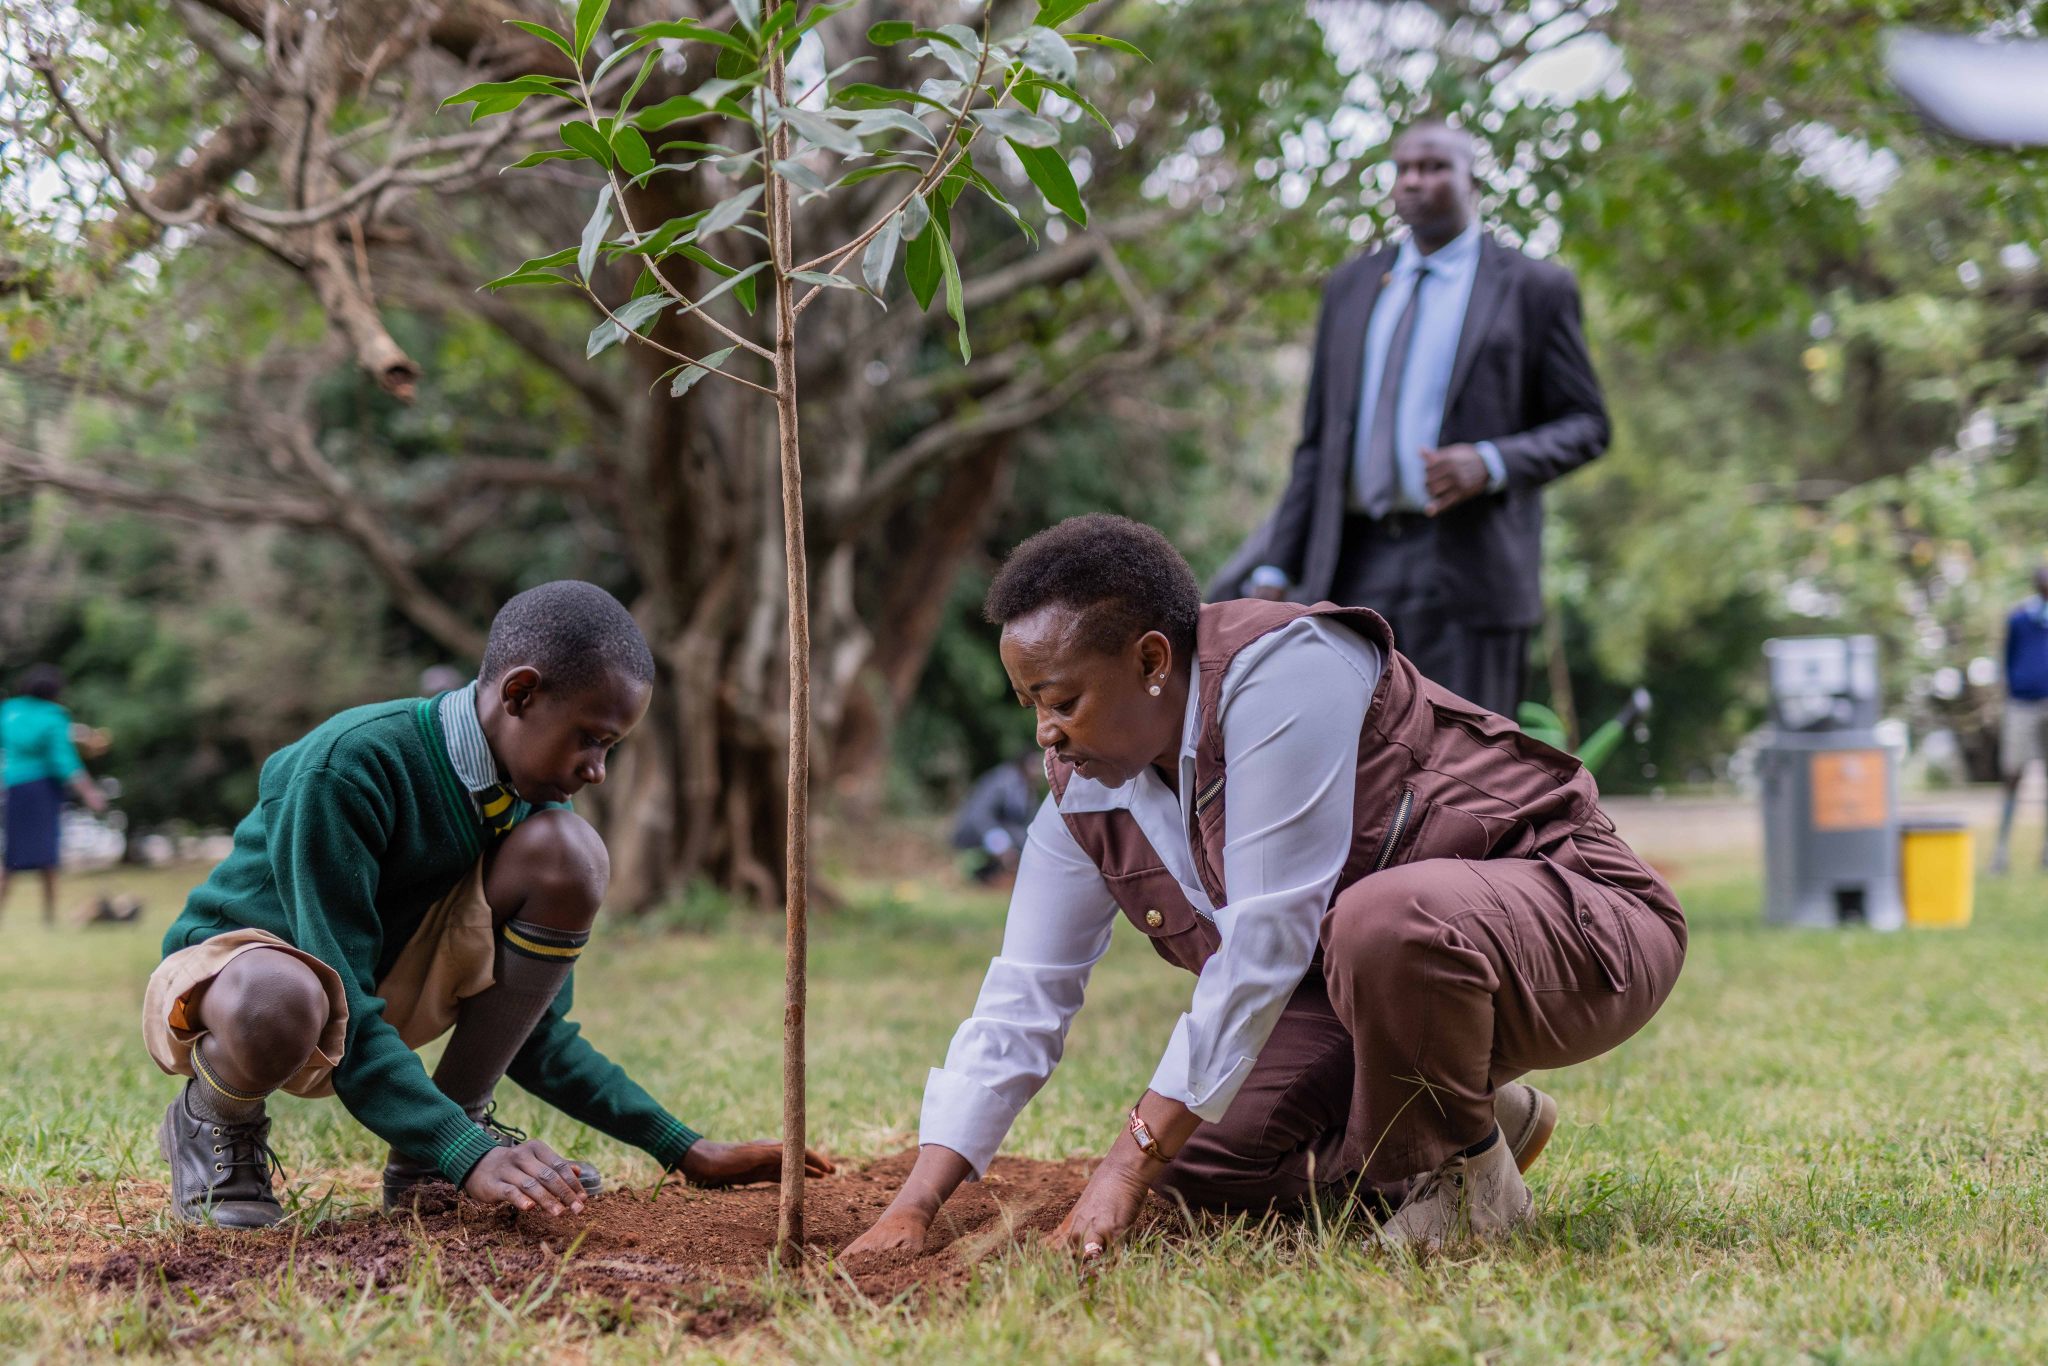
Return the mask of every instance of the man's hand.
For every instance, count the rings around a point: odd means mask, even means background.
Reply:
[[[1491,474],[1477,448],[1470,444],[1460,443],[1438,448],[1423,448],[1420,453],[1425,463],[1425,486],[1431,501],[1427,509],[1427,515],[1435,516],[1485,491],[1491,481]]]
[[[472,1170],[462,1186],[465,1193],[484,1203],[506,1203],[521,1211],[537,1209],[550,1217],[584,1212],[584,1192],[573,1165],[539,1140],[529,1140],[512,1147],[493,1148]]]
[[[779,1140],[728,1143],[700,1140],[688,1150],[679,1168],[686,1179],[694,1185],[713,1188],[778,1180],[781,1172],[782,1145]],[[836,1169],[829,1159],[813,1150],[806,1149],[805,1160],[806,1176],[820,1177],[832,1174]]]
[[[877,1221],[840,1255],[849,1258],[874,1253],[897,1251],[921,1252],[931,1221],[931,1215],[920,1209],[902,1205],[900,1201],[891,1206]]]

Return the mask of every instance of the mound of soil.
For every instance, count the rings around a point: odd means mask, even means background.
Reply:
[[[422,1274],[427,1253],[452,1294],[466,1297],[486,1289],[501,1302],[548,1314],[596,1299],[653,1304],[691,1316],[694,1330],[711,1337],[751,1325],[766,1312],[751,1289],[772,1260],[778,1194],[772,1186],[706,1192],[671,1182],[656,1190],[609,1190],[590,1201],[583,1215],[552,1219],[458,1199],[450,1186],[427,1188],[414,1215],[339,1219],[299,1232],[198,1229],[106,1255],[79,1267],[91,1283],[113,1290],[209,1298],[245,1281],[272,1283],[288,1266],[301,1284],[330,1282],[341,1295],[397,1285]],[[1082,1189],[1094,1160],[1043,1162],[999,1157],[984,1182],[964,1184],[939,1215],[921,1252],[870,1256],[837,1266],[832,1279],[880,1302],[910,1291],[929,1293],[963,1285],[976,1264],[1031,1234],[1055,1228]],[[880,1215],[916,1158],[914,1149],[806,1185],[806,1247],[817,1259],[845,1248]]]

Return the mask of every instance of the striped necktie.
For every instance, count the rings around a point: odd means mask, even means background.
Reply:
[[[512,828],[516,818],[516,796],[506,783],[500,782],[477,793],[476,798],[483,822],[493,838],[502,837]]]

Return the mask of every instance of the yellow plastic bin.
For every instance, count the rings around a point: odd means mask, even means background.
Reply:
[[[1900,820],[1902,882],[1906,920],[1911,927],[1956,928],[1967,926],[1972,919],[1974,884],[1973,840],[1965,821],[1955,817],[1911,817]]]

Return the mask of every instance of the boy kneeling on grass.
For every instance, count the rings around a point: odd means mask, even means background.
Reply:
[[[143,1027],[151,1055],[165,1073],[191,1078],[166,1112],[158,1142],[171,1167],[173,1208],[182,1219],[250,1229],[280,1220],[264,1099],[278,1088],[305,1097],[333,1095],[392,1148],[382,1179],[385,1209],[400,1208],[421,1184],[445,1178],[476,1199],[554,1215],[581,1212],[600,1175],[494,1120],[493,1092],[506,1075],[574,1119],[642,1150],[699,1185],[726,1185],[776,1177],[780,1144],[704,1141],[581,1037],[569,1018],[572,973],[606,891],[610,862],[600,836],[567,806],[576,791],[604,780],[607,754],[645,715],[655,666],[634,619],[608,592],[587,583],[559,580],[514,596],[493,621],[478,682],[434,698],[393,701],[344,711],[265,762],[256,809],[237,827],[233,852],[194,893],[169,931],[146,993]],[[414,1049],[454,1029],[431,1080]],[[832,1170],[824,1157],[808,1155],[814,1175]]]

